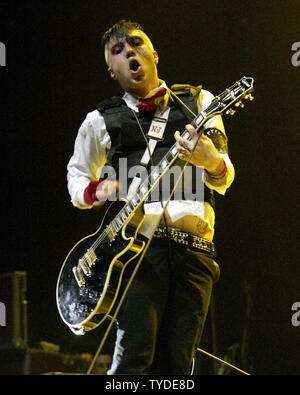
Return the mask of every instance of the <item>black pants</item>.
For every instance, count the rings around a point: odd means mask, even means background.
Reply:
[[[203,254],[185,248],[181,245],[172,242],[153,239],[124,301],[118,316],[118,326],[112,366],[107,374],[164,374],[168,375],[183,374],[189,374],[193,357],[201,337],[209,305],[213,283],[219,278],[219,267],[213,259]]]

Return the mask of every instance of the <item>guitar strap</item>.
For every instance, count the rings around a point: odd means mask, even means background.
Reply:
[[[163,139],[163,137],[168,119],[170,111],[170,107],[166,107],[161,111],[158,107],[155,113],[148,132],[147,136],[150,138],[149,142],[149,150],[147,146],[147,148],[140,162],[141,165],[147,166],[153,153],[155,148],[158,141]],[[150,148],[150,154],[149,152]]]
[[[149,138],[146,149],[140,161],[141,166],[147,167],[156,147],[158,141],[162,141],[163,137],[167,123],[170,111],[170,107],[166,107],[162,110],[157,108],[153,118],[147,135]],[[133,197],[137,190],[142,180],[139,176],[135,176],[132,181],[128,189],[127,199],[129,200]],[[132,110],[139,126],[141,130],[142,134],[145,132],[142,130],[139,122],[134,111]]]

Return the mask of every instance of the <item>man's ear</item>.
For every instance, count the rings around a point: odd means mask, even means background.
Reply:
[[[153,53],[155,64],[158,64],[159,59],[157,51],[154,51]]]
[[[107,70],[109,75],[110,75],[111,78],[116,79],[116,76],[114,72],[110,66]]]

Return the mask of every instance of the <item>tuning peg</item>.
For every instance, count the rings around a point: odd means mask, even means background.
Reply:
[[[251,101],[254,100],[254,96],[253,98],[252,94],[248,94],[245,96],[245,100],[246,99]]]
[[[244,108],[244,103],[243,105],[242,101],[239,101],[235,103],[235,106],[238,107]]]
[[[230,109],[226,111],[226,114],[229,115],[234,115],[236,111],[232,109]]]

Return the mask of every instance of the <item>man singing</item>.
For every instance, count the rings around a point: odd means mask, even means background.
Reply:
[[[190,374],[193,357],[200,341],[208,310],[213,285],[219,278],[219,265],[214,261],[215,251],[213,242],[215,218],[213,192],[224,195],[234,178],[234,169],[228,155],[227,140],[221,116],[216,116],[205,122],[200,139],[191,124],[197,114],[209,106],[214,96],[206,90],[188,85],[168,87],[167,83],[159,78],[157,68],[159,58],[150,39],[138,23],[122,20],[106,31],[102,39],[109,76],[119,83],[124,92],[122,98],[115,97],[102,101],[95,110],[89,113],[80,128],[75,142],[74,153],[68,164],[68,187],[73,205],[81,209],[87,209],[100,206],[118,191],[124,193],[122,181],[102,177],[101,170],[108,164],[120,173],[120,160],[126,160],[127,170],[136,165],[143,166],[148,172],[152,165],[156,165],[176,142],[178,157],[174,165],[183,170],[185,166],[191,169],[188,178],[185,173],[178,185],[170,183],[166,189],[162,181],[160,193],[144,202],[145,219],[139,232],[152,240],[143,260],[125,298],[117,318],[117,332],[112,364],[108,374]],[[198,182],[202,183],[201,193],[185,193],[188,187],[194,191]],[[136,179],[128,179],[128,194],[132,193]],[[188,140],[180,135],[187,128],[192,138]],[[171,194],[173,186],[176,193]],[[127,280],[125,276],[123,287]]]

